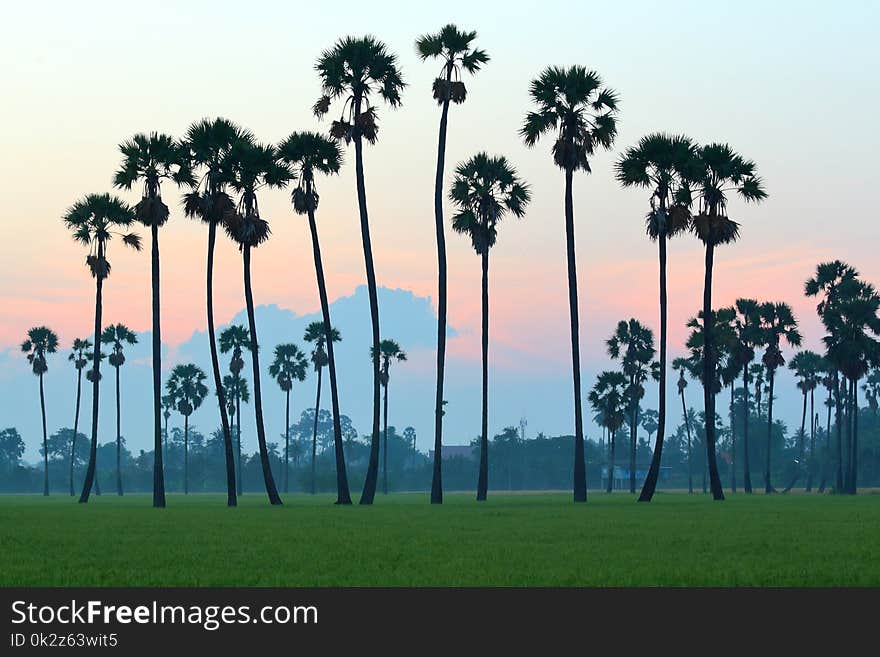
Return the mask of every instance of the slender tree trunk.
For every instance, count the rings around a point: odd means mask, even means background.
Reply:
[[[613,490],[614,476],[615,450],[616,434],[616,430],[612,430],[610,433],[609,446],[609,464],[608,479],[606,492],[611,494]]]
[[[858,395],[858,378],[852,381],[852,423],[853,427],[852,434],[852,450],[850,462],[851,471],[850,478],[850,487],[849,492],[853,495],[857,494],[858,478],[858,422],[859,418]]]
[[[831,456],[832,450],[830,429],[831,427],[831,421],[832,395],[829,389],[827,400],[827,418],[826,423],[825,446],[823,462],[821,466],[821,478],[818,493],[824,493],[827,481],[831,468]]]
[[[151,256],[152,318],[152,352],[154,439],[153,498],[153,506],[161,508],[166,506],[162,447],[161,437],[162,408],[161,401],[161,338],[160,315],[160,260],[158,234],[158,226],[154,221],[151,226]]]
[[[837,442],[837,461],[836,492],[843,492],[843,461],[842,438],[842,428],[843,414],[839,376],[838,371],[835,371],[835,411]]]
[[[846,433],[845,436],[846,441],[845,445],[843,481],[843,488],[841,492],[848,493],[851,486],[852,456],[852,383],[846,376],[844,380],[845,395],[844,416]]]
[[[271,470],[265,435],[262,404],[258,345],[259,345],[256,329],[250,270],[251,259],[250,246],[245,245],[243,251],[244,273],[244,283],[248,320],[251,339],[255,417],[261,464],[268,499],[273,506],[282,504]]]
[[[487,497],[488,485],[488,359],[489,305],[488,272],[489,267],[488,252],[488,246],[486,246],[481,256],[482,275],[481,292],[481,322],[482,334],[481,338],[482,362],[482,401],[481,424],[480,455],[477,492],[477,501],[485,501]]]
[[[635,483],[636,479],[635,474],[636,465],[637,433],[638,414],[639,406],[638,400],[634,400],[632,404],[630,428],[630,432],[629,487],[629,493],[635,494]]]
[[[94,376],[93,381],[92,416],[91,439],[89,460],[80,497],[78,503],[88,503],[95,476],[98,434],[99,394],[99,387],[101,350],[100,343],[102,320],[102,299],[103,277],[99,275],[96,279],[96,296],[95,309],[93,367]],[[98,253],[99,260],[104,258],[103,246],[99,246]]]
[[[744,470],[743,475],[744,480],[743,485],[745,493],[752,494],[752,488],[750,466],[749,426],[750,416],[749,400],[748,377],[748,363],[743,368],[744,415],[743,432],[743,466]]]
[[[49,493],[48,455],[46,419],[45,400],[43,381],[43,374],[39,374],[39,386],[41,409],[43,440],[44,462],[44,478],[43,495],[48,497]]]
[[[711,490],[715,500],[724,500],[723,490],[718,473],[715,449],[715,397],[713,389],[715,377],[715,352],[713,331],[712,290],[712,281],[714,250],[713,244],[706,245],[704,290],[703,301],[704,338],[703,379],[707,459]]]
[[[188,415],[185,415],[184,438],[184,493],[188,495],[188,424]]]
[[[121,417],[120,394],[120,367],[116,366],[115,371],[116,399],[116,473],[117,495],[122,497],[123,491],[121,468]]]
[[[773,422],[773,403],[775,375],[775,369],[770,369],[769,374],[768,416],[767,428],[766,453],[765,469],[764,476],[766,494],[777,493],[776,489],[772,486],[771,479],[772,432]]]
[[[320,403],[322,376],[322,367],[317,367],[317,385],[314,420],[313,425],[313,434],[311,460],[311,495],[316,494],[316,447],[318,423],[318,419],[320,407]]]
[[[74,485],[74,477],[75,451],[77,438],[79,414],[80,410],[82,369],[78,367],[77,374],[77,388],[75,410],[75,417],[73,435],[71,443],[70,469],[69,476],[69,490],[70,496],[75,496]]]
[[[290,393],[289,389],[286,393],[285,427],[285,442],[284,463],[285,467],[284,476],[284,492],[289,494],[289,425],[290,403]]]
[[[736,444],[735,421],[734,396],[735,382],[731,382],[730,387],[731,394],[730,397],[730,421],[731,443],[731,486],[733,494],[737,492],[736,473]]]
[[[240,403],[241,401],[239,392],[236,386],[236,432],[237,454],[237,464],[238,468],[237,473],[237,495],[243,495],[242,476],[242,470],[241,457],[242,453],[241,444],[241,426]],[[238,374],[235,374],[236,384],[238,386],[239,378]]]
[[[804,457],[806,420],[808,396],[806,390],[803,391],[803,397],[802,420],[800,432],[798,438],[798,460],[792,478],[783,490],[783,493],[789,493],[800,477]]]
[[[388,443],[387,439],[388,435],[388,386],[389,382],[388,375],[388,366],[386,362],[385,369],[385,380],[383,406],[383,462],[382,466],[383,470],[383,494],[388,495]]]
[[[818,423],[818,417],[815,413],[814,402],[814,389],[810,389],[810,409],[811,423],[810,446],[810,454],[808,462],[808,471],[807,480],[805,488],[805,492],[811,492],[816,460],[815,457],[815,437],[816,427]]]

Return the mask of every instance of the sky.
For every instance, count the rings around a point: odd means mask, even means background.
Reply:
[[[877,258],[876,157],[880,144],[874,118],[880,97],[876,33],[880,10],[876,2],[560,2],[332,3],[216,2],[87,3],[15,3],[5,8],[0,34],[0,88],[4,89],[0,127],[3,241],[0,245],[0,350],[16,348],[31,325],[48,324],[66,344],[90,331],[94,290],[82,253],[60,222],[65,208],[85,193],[110,191],[120,142],[135,133],[154,130],[180,136],[191,122],[206,116],[223,116],[246,126],[266,142],[278,142],[294,130],[326,130],[309,110],[320,93],[314,60],[341,35],[373,33],[397,54],[406,83],[401,109],[380,108],[380,141],[366,152],[366,182],[378,283],[428,298],[436,294],[433,187],[439,113],[430,88],[440,64],[418,60],[413,39],[450,21],[479,33],[477,42],[493,59],[468,83],[467,103],[450,111],[447,184],[454,164],[481,150],[506,155],[531,187],[533,199],[523,220],[506,219],[491,257],[491,340],[494,371],[517,380],[569,374],[569,347],[561,172],[552,165],[549,141],[527,150],[517,134],[529,105],[528,83],[544,66],[580,64],[596,70],[621,99],[616,147],[593,158],[591,175],[577,175],[574,188],[585,387],[608,365],[603,344],[618,320],[634,317],[657,329],[657,248],[643,235],[647,193],[621,189],[613,179],[613,163],[622,150],[650,131],[685,133],[698,142],[723,141],[756,163],[770,196],[764,204],[748,206],[733,200],[729,214],[742,224],[742,240],[716,254],[714,298],[720,306],[742,296],[790,302],[811,348],[819,348],[822,330],[801,287],[819,261],[842,257],[873,281],[880,282]],[[291,211],[287,191],[271,191],[261,196],[261,210],[272,226],[272,239],[253,256],[255,300],[307,315],[318,308],[307,225]],[[179,192],[167,183],[162,192],[174,214],[161,234],[163,338],[172,349],[204,328],[205,231],[179,212]],[[339,176],[321,182],[320,230],[331,300],[351,295],[364,278],[351,152],[348,162]],[[449,232],[449,321],[457,330],[448,352],[479,369],[479,262],[466,239]],[[110,254],[114,272],[105,287],[105,318],[140,331],[150,330],[150,257],[126,251],[116,244]],[[703,249],[693,237],[672,241],[669,256],[670,357],[681,353],[686,321],[701,304]],[[243,306],[240,257],[230,242],[218,243],[215,302],[218,322],[228,322]],[[130,202],[137,192],[120,192]]]

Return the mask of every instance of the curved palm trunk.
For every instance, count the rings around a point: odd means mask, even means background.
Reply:
[[[242,453],[241,444],[241,426],[240,403],[240,395],[237,391],[236,396],[236,432],[237,454],[237,494],[240,495],[243,493],[242,480],[242,470],[241,457]],[[238,382],[238,374],[236,374],[236,385]],[[238,385],[237,385],[236,390],[238,390]]]
[[[836,437],[837,462],[836,485],[836,491],[843,492],[843,448],[842,444],[843,420],[843,412],[839,376],[838,372],[835,370],[835,405]]]
[[[805,492],[811,492],[816,460],[815,459],[815,437],[816,427],[818,423],[818,417],[815,413],[814,398],[814,390],[810,390],[810,409],[811,423],[810,446],[810,454],[808,464],[808,470],[807,479],[805,487]]]
[[[188,495],[188,436],[188,415],[185,416],[184,431],[184,493]]]
[[[153,385],[154,437],[153,499],[153,507],[166,507],[165,493],[162,440],[161,430],[162,416],[161,393],[161,340],[160,317],[160,261],[158,235],[158,225],[154,222],[151,227],[151,262],[152,312],[152,363]]]
[[[323,322],[326,329],[325,341],[327,346],[328,363],[331,393],[331,400],[333,420],[337,486],[337,504],[351,504],[351,499],[347,474],[342,436],[334,349],[332,337],[332,325],[330,319],[329,304],[314,210],[310,208],[308,214],[319,295]],[[311,192],[311,182],[309,182],[309,192]]]
[[[227,493],[227,506],[232,507],[237,506],[236,476],[231,433],[229,419],[227,415],[225,392],[222,382],[216,343],[213,307],[213,282],[214,254],[216,238],[216,223],[212,221],[209,225],[207,257],[206,292],[206,305],[208,332],[214,384],[217,395],[224,441],[224,450],[226,465]]]
[[[831,410],[832,404],[830,403],[832,398],[831,391],[829,390],[828,398],[825,441],[824,457],[821,469],[822,473],[818,493],[824,493],[831,466],[831,456],[832,450],[830,428],[831,430]]]
[[[636,478],[635,474],[636,464],[637,434],[638,402],[636,399],[632,406],[630,428],[630,443],[629,492],[635,494],[635,484]]]
[[[731,443],[731,486],[733,494],[737,492],[736,475],[736,444],[735,421],[734,398],[734,383],[732,382],[730,386],[731,395],[730,402],[730,421]]]
[[[684,419],[687,435],[687,452],[688,474],[688,491],[691,495],[693,492],[692,452],[692,440],[691,429],[689,419],[687,414],[684,394],[682,390],[680,394]]]
[[[284,492],[289,494],[289,425],[290,403],[290,393],[289,389],[286,393],[285,427],[285,441],[284,464]]]
[[[383,445],[382,449],[383,453],[383,494],[388,495],[388,474],[387,470],[388,464],[388,444],[387,440],[388,430],[388,369],[386,363],[385,371],[386,383],[384,387],[383,410]]]
[[[318,419],[320,407],[322,368],[318,366],[317,373],[317,385],[314,420],[313,425],[313,434],[311,460],[311,495],[316,494],[316,446],[318,423]]]
[[[116,366],[115,371],[116,403],[116,477],[117,495],[122,496],[123,492],[121,469],[121,418],[120,395],[120,368]]]
[[[246,303],[251,342],[255,416],[260,457],[266,491],[271,505],[280,505],[282,502],[277,490],[270,464],[266,442],[263,417],[258,346],[252,290],[250,265],[251,261],[250,246],[245,245],[243,249],[244,283]]]
[[[793,488],[800,476],[804,456],[805,444],[805,435],[807,406],[808,398],[807,391],[804,389],[803,398],[802,421],[798,441],[798,462],[792,477],[789,482],[785,487],[782,492],[787,494]]]
[[[92,416],[91,439],[89,460],[80,497],[78,503],[88,503],[95,476],[98,432],[100,361],[100,343],[102,320],[102,294],[103,280],[102,276],[96,276],[96,294],[94,332],[95,337],[93,357],[93,369],[94,373],[93,382]],[[99,246],[98,259],[104,258],[103,248]]]
[[[41,409],[43,440],[44,462],[44,478],[43,495],[48,497],[49,493],[48,456],[46,418],[44,389],[43,382],[43,374],[40,374],[39,379],[39,386]]]
[[[714,247],[710,244],[706,246],[703,308],[704,326],[704,339],[703,378],[707,460],[711,490],[715,500],[724,500],[723,490],[718,472],[715,449],[715,396],[712,388],[715,377],[715,366],[714,341],[712,321],[712,280],[714,253]]]
[[[480,455],[477,492],[477,501],[485,501],[487,497],[488,481],[488,351],[489,316],[488,269],[488,248],[481,254],[482,276],[482,299],[481,304],[482,342],[482,401],[481,424]]]
[[[749,444],[749,423],[750,417],[749,400],[748,377],[748,363],[743,368],[744,415],[743,432],[743,485],[744,491],[748,494],[752,494],[752,488],[750,467]]]
[[[82,368],[77,369],[77,388],[75,410],[75,417],[73,435],[71,442],[69,482],[69,492],[70,496],[74,496],[74,474],[75,452],[77,437],[81,395],[81,388]]]
[[[858,464],[858,414],[859,410],[858,403],[858,379],[854,379],[851,384],[852,394],[852,439],[850,463],[849,493],[853,495],[857,494]]]
[[[773,403],[775,375],[775,370],[771,369],[769,373],[768,413],[766,449],[766,459],[764,477],[766,494],[777,493],[776,489],[772,486],[771,479],[772,430],[773,422]]]

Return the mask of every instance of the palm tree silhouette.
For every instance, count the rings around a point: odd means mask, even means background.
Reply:
[[[822,356],[820,372],[824,375],[820,380],[828,395],[824,403],[827,409],[826,427],[825,434],[825,446],[821,469],[821,474],[818,492],[823,493],[825,489],[829,474],[832,462],[831,429],[831,421],[832,409],[835,405],[835,391],[836,387],[835,378],[836,369],[825,356]],[[810,479],[806,488],[809,490],[810,486]]]
[[[677,383],[677,387],[682,405],[682,415],[686,430],[687,436],[688,489],[688,493],[693,493],[692,450],[691,417],[692,419],[693,409],[687,409],[685,398],[685,390],[688,384],[685,375],[686,372],[694,378],[698,378],[694,372],[692,364],[687,358],[679,357],[673,360],[672,366],[674,370],[679,372],[679,378]]]
[[[224,375],[223,382],[227,406],[227,411],[230,417],[234,419],[235,424],[236,444],[236,488],[238,496],[243,493],[242,483],[241,446],[240,407],[242,403],[250,403],[250,394],[247,379],[239,374],[240,373]]]
[[[166,384],[166,392],[174,401],[175,407],[184,418],[184,493],[188,494],[189,490],[188,481],[188,421],[191,414],[200,407],[208,392],[204,382],[207,377],[204,371],[194,364],[182,364],[174,367]]]
[[[475,31],[462,32],[455,25],[447,24],[436,34],[423,35],[416,40],[416,51],[422,61],[441,58],[443,64],[440,74],[433,83],[433,96],[441,108],[434,193],[435,226],[438,256],[438,285],[437,374],[435,408],[435,431],[431,497],[431,504],[441,504],[443,498],[442,475],[442,420],[444,413],[443,389],[444,385],[447,313],[447,268],[445,234],[443,215],[443,183],[445,163],[448,116],[450,103],[461,104],[466,100],[467,89],[461,78],[462,69],[473,75],[490,59],[484,50],[470,47],[477,35]]]
[[[241,401],[248,402],[249,398],[249,392],[246,382],[242,384],[243,379],[241,375],[244,366],[244,362],[242,357],[243,349],[251,350],[252,346],[249,330],[242,325],[231,325],[222,331],[219,337],[219,346],[221,353],[225,354],[232,351],[229,367],[232,379],[231,385],[226,383],[226,389],[231,391],[234,396],[234,413],[236,420],[237,470],[237,494],[242,495],[241,470],[241,430],[240,405]],[[223,377],[225,381],[229,377]]]
[[[616,163],[617,179],[623,187],[642,187],[651,190],[650,209],[646,218],[646,231],[650,239],[658,243],[659,265],[660,332],[659,356],[658,421],[657,435],[650,468],[638,500],[649,502],[655,492],[661,462],[666,420],[667,280],[666,270],[667,254],[666,240],[688,229],[690,225],[690,190],[685,180],[695,148],[690,139],[683,136],[671,136],[660,133],[653,133],[642,138],[637,145],[629,148]]]
[[[483,501],[487,498],[488,480],[488,368],[489,295],[488,280],[489,251],[496,241],[498,223],[509,213],[519,218],[523,216],[530,197],[529,189],[519,178],[516,172],[503,156],[490,157],[484,151],[458,165],[449,196],[457,208],[452,225],[454,231],[469,236],[474,250],[481,257],[482,279],[482,419],[480,445],[480,460],[477,491],[477,501]],[[374,361],[378,362],[378,352],[374,354]]]
[[[608,433],[609,437],[609,461],[606,492],[611,493],[613,489],[615,460],[616,432],[623,426],[627,404],[625,392],[628,381],[627,376],[618,371],[604,371],[599,374],[596,383],[588,394],[588,400],[596,414],[601,417],[601,424]]]
[[[169,208],[161,199],[161,181],[170,179],[178,185],[191,184],[193,179],[184,149],[170,136],[153,132],[149,134],[137,134],[119,146],[124,159],[120,169],[114,176],[114,186],[128,190],[137,182],[143,181],[142,197],[135,207],[136,219],[151,230],[152,340],[154,435],[154,458],[153,507],[165,507],[165,499],[161,435],[161,361],[160,264],[158,230],[169,218]]]
[[[164,427],[163,430],[163,452],[167,451],[168,429],[168,420],[170,419],[171,413],[174,408],[174,400],[170,395],[166,394],[162,396],[161,401],[163,412]]]
[[[565,197],[564,201],[568,272],[569,306],[575,417],[575,444],[573,494],[575,502],[586,502],[587,494],[583,434],[580,370],[579,321],[573,201],[573,176],[576,171],[591,172],[589,159],[598,149],[610,149],[616,134],[617,95],[613,90],[603,87],[599,74],[579,66],[573,66],[567,69],[552,67],[545,69],[530,85],[530,95],[537,107],[537,111],[529,112],[520,133],[528,147],[533,147],[543,134],[554,133],[556,137],[552,150],[554,163],[565,172]]]
[[[39,386],[43,440],[44,472],[44,481],[43,496],[49,496],[48,455],[45,398],[43,380],[44,374],[49,370],[46,358],[47,354],[55,353],[58,345],[58,337],[52,330],[44,326],[30,328],[27,334],[27,339],[21,344],[21,351],[27,355],[27,359],[31,366],[33,374],[39,378]]]
[[[112,345],[112,351],[109,356],[109,364],[115,368],[116,412],[116,472],[117,494],[122,497],[123,491],[121,469],[121,423],[120,400],[120,368],[125,363],[124,344],[137,344],[137,335],[121,323],[106,327],[101,335],[101,344]]]
[[[89,359],[88,353],[93,344],[87,339],[76,338],[73,342],[72,350],[67,359],[73,363],[77,373],[76,399],[75,406],[75,416],[73,428],[73,435],[71,441],[69,483],[69,492],[70,496],[75,496],[74,485],[74,474],[75,452],[78,430],[78,425],[81,396],[81,387],[82,371],[88,363]]]
[[[289,493],[289,437],[290,415],[290,394],[295,380],[301,382],[305,380],[307,371],[307,362],[305,354],[301,351],[297,345],[290,343],[276,345],[274,353],[274,359],[269,368],[269,374],[273,376],[286,397],[285,418],[285,444],[284,461],[285,465],[284,482],[284,492]]]
[[[753,493],[751,478],[749,432],[750,409],[749,404],[749,369],[755,357],[755,351],[757,347],[762,346],[763,335],[760,327],[759,303],[756,299],[738,298],[735,303],[736,316],[734,320],[734,328],[736,335],[735,357],[742,374],[744,415],[743,426],[743,483],[744,491],[748,494]]]
[[[400,93],[405,85],[394,54],[389,53],[385,45],[371,36],[356,38],[348,36],[338,40],[331,49],[322,52],[316,64],[322,87],[322,95],[312,108],[316,116],[323,117],[330,109],[333,100],[343,99],[340,119],[332,123],[330,133],[333,137],[355,145],[356,184],[371,317],[372,346],[376,353],[373,363],[373,418],[370,457],[360,504],[373,504],[378,474],[379,437],[380,372],[378,354],[380,337],[377,289],[370,235],[363,162],[363,139],[372,144],[376,143],[378,130],[376,107],[371,102],[371,94],[376,93],[393,108],[401,104]]]
[[[798,458],[794,473],[782,493],[788,493],[799,479],[804,465],[806,418],[808,396],[810,403],[810,416],[811,420],[810,435],[810,465],[808,477],[812,476],[812,462],[815,451],[815,424],[812,420],[815,416],[815,403],[814,394],[819,382],[822,364],[822,356],[810,350],[804,350],[795,354],[788,365],[798,379],[797,386],[803,395],[803,404],[801,428],[798,437]]]
[[[109,276],[111,268],[107,255],[108,246],[114,237],[120,237],[124,245],[139,251],[141,247],[140,237],[133,233],[120,233],[120,229],[128,229],[135,220],[135,214],[129,206],[119,199],[108,194],[90,194],[75,203],[68,209],[63,218],[65,225],[72,233],[74,240],[88,248],[86,264],[96,282],[93,366],[91,372],[91,380],[93,387],[91,440],[89,461],[79,502],[87,504],[95,478],[98,434],[100,363],[103,357],[100,346],[102,319],[102,303],[103,281]]]
[[[315,345],[310,356],[317,376],[316,395],[311,456],[311,493],[316,494],[316,467],[317,433],[320,404],[323,366],[329,365],[329,353],[333,343],[341,341],[341,333],[336,329],[328,326],[325,322],[314,321],[307,325],[303,336],[304,341]],[[338,495],[337,504],[351,504],[350,497],[346,498],[339,493],[347,492],[347,477],[345,481],[345,487],[341,489],[339,478],[339,453],[342,448],[341,443],[336,445],[336,428],[334,423],[334,440],[337,457],[337,483]],[[334,418],[338,418],[338,406],[334,410]],[[343,452],[342,461],[342,473],[345,474]],[[341,424],[339,435],[341,440]]]
[[[726,144],[713,143],[698,149],[687,176],[693,186],[699,212],[693,217],[692,230],[705,247],[705,273],[703,297],[703,316],[706,356],[703,360],[703,381],[714,381],[717,362],[712,325],[712,285],[715,247],[735,242],[739,234],[739,224],[728,217],[727,210],[728,194],[733,193],[748,201],[758,202],[767,197],[761,180],[755,173],[755,164],[737,154]],[[724,496],[718,472],[715,450],[715,426],[711,419],[715,417],[715,394],[711,386],[704,385],[704,395],[706,446],[711,490],[715,500],[723,500]]]
[[[316,187],[314,175],[316,171],[325,175],[338,174],[342,164],[342,156],[337,140],[315,133],[301,132],[290,135],[279,147],[279,157],[298,175],[299,183],[292,193],[292,201],[295,213],[308,215],[316,275],[323,323],[318,326],[326,330],[324,341],[327,351],[327,363],[329,368],[333,421],[337,484],[337,504],[351,504],[351,499],[346,468],[340,416],[335,357],[331,327],[328,297],[315,215],[319,202],[319,195]]]
[[[383,494],[388,494],[388,477],[387,473],[388,453],[387,433],[388,427],[388,390],[390,375],[390,364],[393,359],[401,362],[407,360],[407,355],[396,341],[389,339],[383,339],[380,343],[379,348],[381,364],[381,382],[384,388],[383,413],[383,462],[382,466],[383,476]],[[375,357],[371,350],[370,358]]]

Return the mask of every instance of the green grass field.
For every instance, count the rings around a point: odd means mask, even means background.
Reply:
[[[487,503],[477,504],[469,494],[449,495],[443,507],[430,507],[425,494],[379,496],[374,507],[336,507],[329,496],[288,496],[285,506],[272,509],[260,494],[245,495],[237,509],[226,509],[224,495],[170,496],[166,510],[153,510],[149,495],[103,496],[84,506],[67,497],[0,496],[0,586],[474,586],[681,586],[880,586],[880,494],[866,494],[855,497],[803,495],[731,496],[720,504],[703,495],[658,494],[653,504],[636,504],[629,495],[592,493],[589,504],[576,506],[563,494],[492,495]]]

